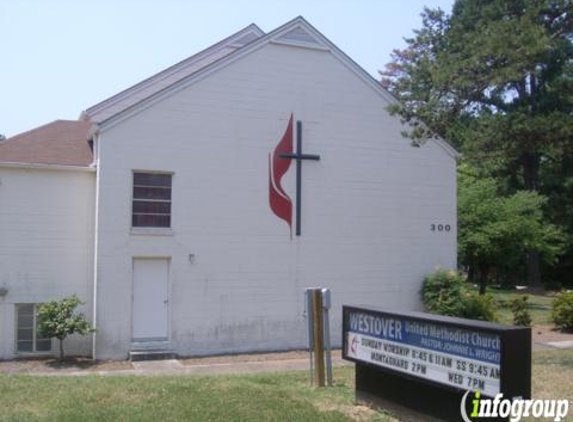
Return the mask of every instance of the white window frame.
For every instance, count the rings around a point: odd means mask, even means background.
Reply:
[[[39,307],[44,303],[17,303],[14,310],[15,314],[14,350],[16,355],[50,355],[54,353],[54,348],[53,339],[50,339],[50,350],[40,351],[36,351],[37,335],[37,315]],[[30,306],[31,304],[33,307],[33,330],[32,347],[32,351],[20,351],[18,348],[18,331],[20,327],[19,320],[19,308],[22,306]]]

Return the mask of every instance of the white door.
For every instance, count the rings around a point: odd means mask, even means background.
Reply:
[[[156,259],[138,258],[133,260],[133,302],[132,321],[133,329],[132,336],[134,341],[167,340],[168,336],[168,295],[169,259]]]

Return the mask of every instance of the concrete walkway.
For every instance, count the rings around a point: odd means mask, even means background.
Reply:
[[[90,375],[113,376],[158,376],[163,375],[170,376],[175,375],[200,376],[224,374],[231,374],[277,372],[309,370],[310,361],[308,359],[293,359],[267,360],[243,362],[239,360],[227,363],[183,364],[182,361],[175,359],[142,361],[132,362],[133,369],[90,371],[56,372],[39,372],[34,375],[47,376],[77,376]],[[333,357],[332,362],[334,367],[352,365],[352,363],[341,359],[340,357]]]
[[[308,353],[303,351],[252,355],[243,355],[197,358],[157,360],[130,362],[125,361],[110,365],[104,362],[101,369],[95,367],[83,369],[70,368],[56,369],[39,366],[33,366],[34,361],[28,362],[24,361],[0,362],[0,374],[21,374],[47,376],[81,376],[86,375],[115,376],[147,376],[174,375],[201,376],[223,374],[236,374],[291,371],[308,371],[310,365]],[[563,340],[561,341],[533,342],[532,347],[533,352],[564,349],[573,349],[573,340]],[[340,350],[334,350],[332,358],[333,366],[338,367],[354,364],[342,359]]]
[[[540,343],[533,343],[533,348],[531,349],[535,352],[536,351],[546,350],[559,349],[566,349],[573,348],[573,340],[567,340],[565,341],[555,341]]]
[[[224,363],[198,364],[192,364],[184,365],[178,360],[173,359],[162,361],[149,361],[133,362],[133,374],[138,375],[174,374],[189,375],[239,374],[244,373],[278,372],[289,371],[309,370],[309,359],[289,359],[270,361],[260,361]],[[353,365],[351,362],[345,361],[340,358],[333,358],[333,366]]]

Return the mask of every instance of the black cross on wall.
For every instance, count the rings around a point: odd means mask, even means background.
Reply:
[[[284,153],[280,155],[283,158],[296,160],[296,235],[301,236],[301,212],[302,206],[301,201],[302,193],[302,160],[312,160],[319,161],[321,156],[313,154],[303,154],[302,149],[302,121],[298,120],[296,123],[296,153]]]

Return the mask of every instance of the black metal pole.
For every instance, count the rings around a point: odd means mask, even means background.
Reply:
[[[297,173],[296,178],[296,191],[297,189],[296,198],[297,203],[296,206],[296,235],[299,236],[301,235],[301,213],[302,205],[301,207],[302,174],[302,161],[299,157],[296,161],[297,168],[296,169]],[[302,121],[297,120],[297,154],[300,158],[302,156]]]

